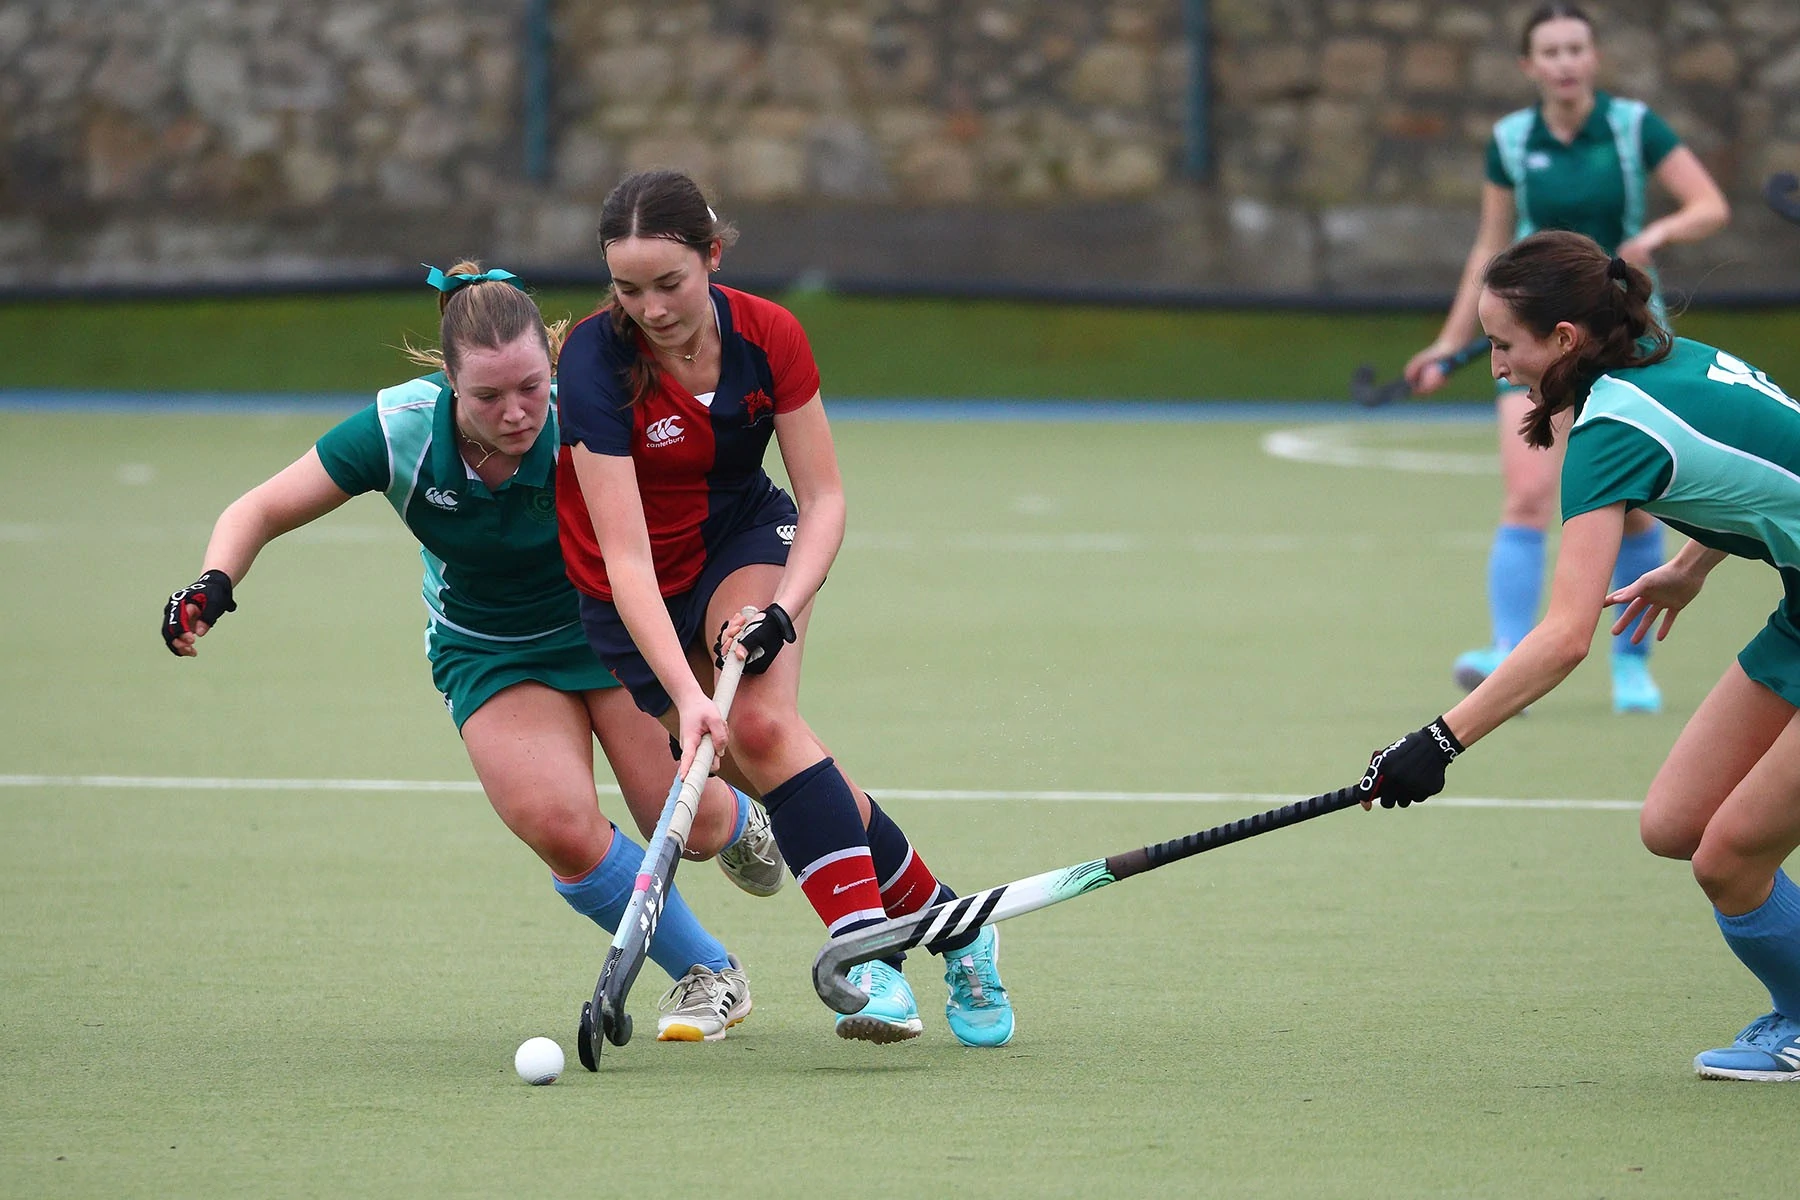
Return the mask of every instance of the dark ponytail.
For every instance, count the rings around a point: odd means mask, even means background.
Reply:
[[[1552,419],[1557,413],[1582,404],[1593,381],[1609,370],[1648,365],[1666,358],[1674,340],[1652,312],[1653,283],[1644,271],[1607,253],[1589,237],[1568,231],[1543,231],[1524,238],[1491,260],[1484,274],[1484,288],[1506,303],[1513,317],[1539,338],[1548,338],[1562,321],[1576,325],[1583,333],[1573,350],[1547,368],[1536,389],[1537,401],[1522,423],[1521,432],[1530,445],[1547,448],[1553,442]]]
[[[719,220],[696,183],[682,172],[656,168],[629,175],[614,187],[603,203],[597,234],[602,253],[614,241],[632,237],[665,239],[695,250],[705,262],[714,241],[729,245],[737,239],[736,228]],[[652,355],[644,353],[639,343],[637,326],[614,296],[603,306],[622,342],[636,350],[623,374],[632,405],[642,402],[657,389],[661,373]]]

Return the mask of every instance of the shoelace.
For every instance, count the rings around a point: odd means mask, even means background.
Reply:
[[[1764,1049],[1790,1039],[1794,1036],[1794,1032],[1787,1032],[1790,1024],[1777,1013],[1771,1012],[1755,1020],[1740,1033],[1736,1041],[1760,1049]]]
[[[754,809],[743,833],[738,840],[720,852],[719,857],[734,863],[742,863],[748,860],[765,865],[772,865],[775,861],[770,855],[763,853],[759,847],[768,840],[768,827],[766,818],[759,818]]]
[[[964,1008],[982,1008],[995,1005],[999,1002],[987,993],[973,956],[958,951],[953,960],[955,975],[954,989],[956,993],[956,1002]]]
[[[712,996],[713,986],[723,978],[719,974],[694,972],[677,981],[659,1003],[658,1011],[669,1015],[693,1007],[717,1008]],[[701,1002],[696,1006],[691,998],[698,991]]]

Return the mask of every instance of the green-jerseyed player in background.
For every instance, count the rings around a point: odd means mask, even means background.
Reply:
[[[1699,160],[1646,104],[1596,91],[1599,62],[1591,20],[1573,4],[1549,4],[1536,9],[1526,20],[1520,48],[1522,70],[1540,90],[1540,103],[1500,118],[1489,141],[1479,231],[1454,302],[1437,340],[1409,361],[1405,375],[1416,393],[1435,392],[1445,377],[1438,363],[1475,336],[1480,275],[1490,259],[1511,241],[1542,229],[1569,229],[1591,237],[1609,252],[1649,271],[1661,246],[1704,238],[1723,227],[1730,213],[1724,197]],[[1503,381],[1496,401],[1503,494],[1501,516],[1490,553],[1487,584],[1492,632],[1490,644],[1457,657],[1452,674],[1467,689],[1484,678],[1536,622],[1544,575],[1545,531],[1555,508],[1559,449],[1531,449],[1517,432],[1530,404],[1516,379]],[[1662,701],[1647,666],[1647,647],[1620,637],[1613,644],[1613,698],[1617,711],[1658,711]],[[1636,511],[1629,516],[1614,583],[1619,587],[1662,562],[1662,535],[1655,521]],[[1677,202],[1676,210],[1654,221],[1646,219],[1647,189],[1652,178]]]
[[[1532,235],[1499,255],[1485,271],[1478,316],[1493,345],[1493,372],[1529,389],[1528,441],[1539,448],[1563,441],[1561,542],[1546,616],[1468,697],[1436,721],[1372,756],[1368,779],[1384,805],[1408,805],[1441,791],[1446,766],[1463,750],[1554,688],[1586,656],[1605,605],[1624,604],[1612,631],[1641,640],[1655,625],[1659,640],[1727,554],[1766,561],[1780,572],[1785,597],[1689,720],[1651,786],[1641,814],[1641,839],[1657,855],[1690,861],[1729,947],[1771,993],[1773,1011],[1749,1024],[1731,1046],[1698,1054],[1694,1066],[1702,1077],[1764,1081],[1800,1080],[1800,892],[1780,868],[1800,842],[1800,474],[1800,405],[1764,374],[1721,349],[1670,336],[1653,313],[1650,276],[1581,235],[1560,230]],[[1610,584],[1631,512],[1650,512],[1691,539],[1671,560],[1621,588]]]
[[[594,785],[592,743],[597,737],[641,832],[653,830],[675,774],[667,736],[592,655],[560,554],[553,487],[559,438],[551,374],[563,327],[547,328],[536,305],[507,272],[462,263],[428,277],[441,296],[440,349],[414,355],[441,370],[380,392],[375,403],[334,427],[299,460],[230,505],[216,522],[198,582],[173,594],[165,609],[163,634],[172,651],[186,658],[226,611],[258,552],[273,538],[313,521],[363,492],[382,492],[421,544],[427,619],[426,649],[433,676],[495,813],[551,868],[556,889],[574,909],[613,933],[631,895],[644,851],[601,814]],[[670,892],[649,955],[677,981],[663,1004],[659,1040],[715,1040],[750,1013],[751,997],[741,965],[698,921],[677,892]],[[748,892],[766,896],[781,887],[783,869],[761,806],[716,778],[707,783],[689,842],[688,858],[718,857],[727,875]]]

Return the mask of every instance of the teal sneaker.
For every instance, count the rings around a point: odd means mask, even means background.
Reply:
[[[1647,656],[1615,653],[1612,657],[1613,708],[1616,713],[1659,713],[1662,707],[1662,697],[1659,689],[1648,671]]]
[[[1472,691],[1495,671],[1508,652],[1495,645],[1462,653],[1453,662],[1453,679],[1457,685],[1467,691]]]
[[[987,925],[969,946],[945,955],[945,979],[949,992],[945,1011],[952,1034],[966,1047],[1000,1047],[1010,1041],[1015,1029],[1014,1012],[997,969],[997,929]]]
[[[1771,1011],[1754,1021],[1741,1032],[1731,1046],[1702,1052],[1694,1060],[1695,1071],[1701,1078],[1761,1082],[1781,1082],[1800,1081],[1800,1023]]]
[[[878,960],[854,966],[846,975],[847,981],[870,997],[868,1003],[857,1013],[837,1016],[836,1031],[841,1038],[882,1043],[898,1042],[919,1036],[923,1028],[911,988],[901,973],[887,963]]]

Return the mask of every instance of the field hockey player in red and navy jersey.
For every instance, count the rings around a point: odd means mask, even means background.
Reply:
[[[613,284],[607,306],[572,329],[558,366],[562,438],[556,499],[564,556],[591,646],[644,709],[679,739],[684,770],[705,733],[725,752],[723,773],[763,798],[780,851],[832,936],[952,898],[892,819],[849,782],[797,711],[802,651],[813,599],[842,544],[845,497],[812,352],[797,319],[777,304],[709,281],[735,231],[718,220],[696,183],[681,173],[659,170],[630,175],[606,198],[598,232]],[[1013,1036],[1013,1013],[996,968],[996,933],[991,927],[946,948],[947,1016],[954,1035],[967,1046],[1001,1046]],[[897,959],[858,966],[850,978],[872,998],[862,1012],[837,1018],[839,1036],[881,1042],[905,1040],[923,1031],[916,1004]],[[719,636],[743,608],[755,610],[736,642],[748,659],[728,727],[711,698]],[[773,436],[795,493],[778,489],[761,466]]]
[[[612,935],[627,910],[645,850],[599,811],[592,747],[597,738],[638,828],[647,835],[659,820],[670,777],[665,738],[591,654],[580,627],[577,598],[561,563],[551,489],[558,438],[552,376],[565,322],[549,324],[511,273],[465,261],[426,277],[439,296],[440,346],[411,353],[430,373],[378,392],[375,402],[336,425],[299,459],[231,504],[217,520],[196,582],[172,594],[163,608],[162,636],[177,657],[197,657],[199,639],[237,605],[233,594],[267,544],[368,492],[381,493],[421,545],[427,653],[433,680],[496,815],[550,868],[555,889],[572,908]],[[748,1015],[753,1004],[742,965],[699,921],[678,890],[669,891],[650,955],[675,980],[658,1020],[659,1041],[715,1041]],[[772,895],[784,877],[766,818],[750,799],[713,780],[703,796],[688,849],[690,858],[713,857],[740,888],[757,895]]]

